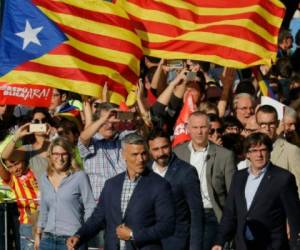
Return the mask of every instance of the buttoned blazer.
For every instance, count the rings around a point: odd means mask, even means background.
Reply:
[[[300,231],[300,204],[297,192],[295,177],[289,172],[270,163],[266,172],[256,192],[248,211],[245,195],[245,188],[248,176],[248,170],[246,169],[239,171],[234,175],[224,210],[222,219],[220,225],[216,243],[222,245],[228,240],[231,240],[235,234],[236,249],[243,250],[247,250],[245,238],[245,228],[248,226],[259,245],[256,245],[257,250],[286,250],[290,249],[287,237],[286,222],[289,221],[290,227],[292,249],[299,249],[299,239],[298,234]]]
[[[216,216],[219,222],[222,216],[222,212],[230,185],[231,181],[233,175],[236,170],[236,166],[234,162],[234,157],[233,152],[213,143],[209,142],[208,152],[207,157],[206,176],[208,191],[208,193]],[[190,164],[191,152],[188,146],[189,142],[186,142],[175,147],[174,150],[175,154],[182,160]]]
[[[197,170],[191,165],[181,160],[174,154],[173,154],[169,163],[167,171],[164,178],[170,183],[175,203],[176,217],[176,222],[175,231],[173,235],[163,240],[162,239],[163,249],[166,250],[201,250],[203,242],[203,207],[200,189],[200,184]],[[148,168],[152,169],[153,162],[152,161],[148,163]]]
[[[158,175],[146,169],[143,173],[133,193],[126,209],[124,217],[122,217],[121,208],[121,195],[125,174],[124,172],[110,179],[106,182],[98,203],[92,215],[77,233],[80,237],[82,243],[85,242],[102,229],[105,229],[105,244],[104,248],[107,250],[119,250],[119,239],[117,238],[116,231],[117,226],[123,223],[132,229],[134,240],[130,241],[126,241],[126,250],[132,250],[136,249],[145,250],[162,250],[161,239],[168,237],[173,234],[175,226],[175,209],[170,186],[168,182]]]
[[[298,187],[298,194],[300,198],[300,148],[297,146],[292,144],[281,138],[279,138],[274,142],[273,147],[273,149],[271,153],[271,161],[273,164],[283,168],[290,171],[295,176],[297,185]]]

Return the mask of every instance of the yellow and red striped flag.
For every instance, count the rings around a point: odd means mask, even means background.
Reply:
[[[137,32],[142,40],[142,44],[145,54],[151,56],[169,59],[190,59],[207,61],[226,66],[236,68],[243,68],[255,65],[264,64],[269,64],[276,59],[277,43],[278,33],[281,25],[285,10],[283,4],[278,0],[184,0],[118,0],[117,4],[120,4],[127,12],[134,24]]]
[[[102,90],[102,86],[107,82],[112,95],[111,97],[113,102],[118,102],[122,100],[126,100],[128,93],[134,88],[138,81],[139,74],[140,60],[143,55],[140,38],[137,35],[125,11],[112,3],[96,0],[32,0],[32,2],[41,12],[47,16],[66,37],[64,41],[46,53],[40,56],[19,64],[0,78],[0,82],[16,83],[21,84],[38,84],[63,89],[82,94],[100,97]],[[34,49],[33,45],[38,49],[48,42],[42,40],[43,32],[47,27],[28,15],[23,18],[26,22],[26,27],[24,32],[18,32],[18,37],[14,37],[17,43],[20,37],[24,38],[23,49]],[[39,44],[31,38],[26,44],[24,34],[26,31],[28,23],[32,26],[31,28],[37,32],[42,31],[34,37],[39,40]],[[21,26],[17,24],[16,29]]]

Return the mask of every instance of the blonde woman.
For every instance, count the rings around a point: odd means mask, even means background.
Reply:
[[[87,175],[76,166],[74,158],[72,145],[64,138],[58,137],[50,143],[49,152],[49,165],[46,173],[42,178],[40,190],[41,190],[41,195],[40,212],[37,231],[35,239],[35,249],[48,250],[67,250],[65,241],[69,236],[74,235],[84,222],[91,214],[95,206],[95,202],[92,193],[90,184]]]

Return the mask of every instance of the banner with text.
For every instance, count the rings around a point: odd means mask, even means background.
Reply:
[[[50,105],[52,94],[52,88],[44,86],[27,84],[16,84],[0,83],[0,105],[8,104],[9,105],[15,105],[19,104],[27,106],[40,107],[47,107]]]

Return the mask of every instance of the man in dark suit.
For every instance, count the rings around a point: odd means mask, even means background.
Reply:
[[[134,133],[126,136],[122,141],[122,154],[127,166],[127,171],[112,178],[107,181],[100,196],[99,202],[92,215],[87,221],[78,231],[75,236],[70,237],[67,241],[68,249],[73,249],[78,245],[84,243],[97,233],[100,229],[105,229],[106,234],[105,239],[105,250],[132,250],[136,249],[145,250],[162,250],[161,240],[168,237],[173,234],[175,223],[175,210],[170,186],[168,182],[153,172],[146,169],[145,165],[147,158],[146,148],[144,138]]]
[[[182,144],[175,147],[174,151],[180,159],[194,166],[197,170],[201,186],[201,192],[204,209],[204,225],[203,250],[210,250],[214,243],[218,227],[218,222],[221,218],[222,212],[230,185],[232,176],[236,168],[234,161],[234,157],[233,152],[213,143],[208,141],[208,136],[210,128],[209,118],[204,112],[196,111],[190,115],[188,122],[187,129],[191,137],[191,141]]]
[[[244,143],[244,150],[250,162],[250,168],[239,171],[234,175],[224,210],[220,225],[216,243],[212,250],[221,250],[225,241],[232,239],[235,234],[236,249],[241,250],[277,250],[300,249],[300,204],[298,196],[296,183],[294,175],[287,171],[274,165],[270,161],[270,155],[272,148],[272,141],[265,133],[255,133],[248,136]],[[287,220],[290,227],[290,249],[289,245],[287,229]]]
[[[176,214],[176,220],[175,233],[162,241],[163,247],[164,250],[202,250],[203,238],[203,208],[201,196],[199,178],[196,169],[189,164],[181,160],[172,152],[170,139],[167,134],[160,130],[155,130],[149,133],[148,140],[149,150],[152,157],[153,161],[149,162],[149,166],[153,171],[166,179],[170,184],[175,202]]]

